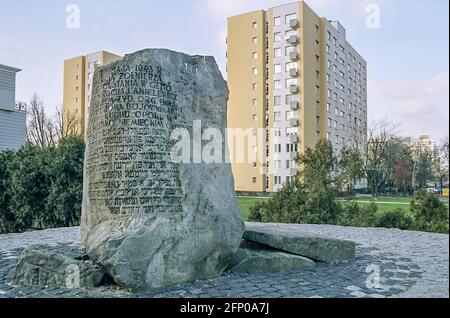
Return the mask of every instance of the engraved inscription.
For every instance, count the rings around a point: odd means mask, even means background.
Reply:
[[[92,93],[94,100],[89,111],[90,120],[88,129],[89,141],[86,169],[90,177],[88,187],[92,208],[118,215],[142,213],[173,213],[181,211],[181,189],[178,164],[170,161],[170,150],[173,144],[170,138],[170,132],[175,128],[180,117],[177,101],[177,93],[173,91],[170,82],[164,82],[161,68],[148,65],[132,65],[120,67],[111,67],[106,70],[100,69],[98,75],[101,85],[95,85]]]

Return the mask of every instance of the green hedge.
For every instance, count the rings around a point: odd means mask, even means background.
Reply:
[[[339,203],[334,200],[333,196],[328,194],[325,189],[318,189],[313,192],[306,192],[300,182],[294,182],[288,185],[269,200],[262,201],[250,207],[249,221],[272,223],[328,224],[345,226],[366,227],[396,228],[403,230],[410,230],[441,233],[449,233],[449,208],[435,196],[424,192],[419,192],[416,198],[411,204],[411,209],[410,213],[400,209],[378,214],[378,206],[374,203],[367,205],[360,205],[354,202]]]
[[[0,152],[0,233],[7,233],[79,225],[81,210],[84,151],[84,143],[82,139],[77,137],[71,137],[60,141],[58,147],[40,148],[27,145],[16,152],[6,151]]]

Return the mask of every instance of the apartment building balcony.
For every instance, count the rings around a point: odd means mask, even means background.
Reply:
[[[298,77],[299,73],[297,69],[295,68],[293,68],[289,70],[289,72],[290,76],[294,78]]]
[[[300,109],[299,108],[299,102],[297,101],[291,101],[290,104],[290,109],[295,111],[296,110]]]
[[[293,127],[298,127],[299,125],[299,120],[297,118],[294,118],[290,119],[290,125]]]
[[[289,86],[291,87],[289,88],[291,93],[293,94],[297,94],[299,92],[299,88],[298,85],[294,84]]]
[[[299,53],[297,51],[293,51],[289,53],[289,57],[291,61],[297,61],[299,58]]]
[[[290,27],[293,29],[298,29],[299,27],[299,20],[297,19],[294,19],[290,20]]]
[[[299,39],[297,35],[291,35],[287,40],[288,43],[292,45],[297,45],[299,43]]]
[[[297,159],[298,153],[296,152],[290,152],[289,154],[289,158],[292,160],[296,160]]]
[[[297,135],[291,135],[290,138],[290,142],[293,143],[299,143],[299,136]]]

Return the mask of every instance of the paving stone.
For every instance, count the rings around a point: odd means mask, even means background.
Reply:
[[[395,231],[384,229],[351,228],[319,225],[283,225],[289,229],[355,241],[358,245],[356,252],[357,259],[352,262],[333,265],[319,262],[313,270],[303,270],[286,273],[270,274],[226,273],[218,279],[194,282],[190,284],[182,284],[163,290],[159,290],[151,294],[131,294],[119,288],[108,288],[97,291],[77,290],[62,291],[57,288],[48,288],[33,290],[12,287],[8,284],[14,274],[17,260],[5,256],[19,255],[26,248],[40,242],[39,246],[68,256],[79,255],[80,238],[78,228],[55,229],[43,231],[9,235],[0,235],[0,298],[53,298],[92,297],[105,298],[116,297],[120,298],[129,297],[157,298],[166,297],[197,297],[208,298],[212,297],[237,298],[248,298],[251,293],[258,297],[267,297],[271,298],[294,297],[304,298],[316,296],[327,298],[381,297],[433,297],[448,298],[448,284],[449,250],[448,235],[436,234],[425,234],[408,231]],[[368,289],[366,285],[367,274],[366,267],[380,265],[380,279],[383,289]],[[401,271],[408,271],[408,275],[401,278]],[[389,271],[384,272],[384,264]],[[360,292],[355,295],[350,295],[355,291]],[[56,240],[64,244],[55,244]],[[348,286],[355,290],[347,290]]]

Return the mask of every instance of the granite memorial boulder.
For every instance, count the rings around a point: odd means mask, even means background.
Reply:
[[[225,136],[228,93],[227,86],[213,57],[188,55],[163,49],[147,49],[126,56],[121,60],[98,69],[94,75],[87,133],[84,179],[84,187],[81,227],[83,245],[90,258],[102,266],[116,282],[134,291],[152,290],[178,283],[221,276],[240,246],[244,228],[235,194],[231,165],[225,162],[225,138],[210,131],[219,131]],[[183,137],[188,139],[191,149],[179,146]]]

